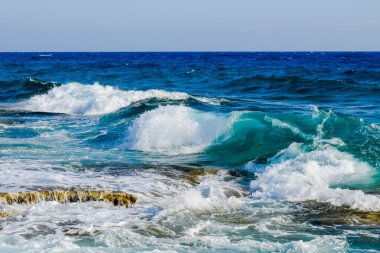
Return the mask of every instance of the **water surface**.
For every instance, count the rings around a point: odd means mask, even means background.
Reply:
[[[30,205],[1,205],[1,210],[12,213],[11,217],[0,219],[0,251],[5,252],[149,252],[153,250],[184,252],[372,252],[380,249],[380,53],[338,53],[306,52],[298,53],[0,53],[0,192],[21,192],[45,189],[78,188],[122,191],[137,194],[137,203],[128,209],[99,202],[72,203],[42,202]]]

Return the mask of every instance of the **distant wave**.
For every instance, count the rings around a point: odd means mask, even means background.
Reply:
[[[10,101],[23,99],[28,98],[35,95],[42,94],[47,92],[54,87],[61,85],[55,82],[46,82],[33,78],[29,77],[24,79],[14,80],[0,81],[0,86],[1,90],[0,99],[2,101]]]
[[[341,72],[342,75],[347,76],[354,78],[358,78],[370,80],[379,81],[380,79],[380,71],[372,70],[354,70],[350,69],[352,70],[345,70]]]
[[[79,83],[72,82],[58,87],[55,87],[44,94],[34,96],[25,101],[18,102],[14,106],[15,108],[24,110],[35,111],[81,115],[100,115],[114,112],[122,108],[143,100],[151,99],[170,100],[180,100],[195,99],[201,102],[215,104],[219,102],[214,99],[192,96],[183,92],[172,92],[161,90],[155,90],[155,89],[144,91],[129,90],[127,91],[117,89],[110,86],[105,86],[95,83],[92,85],[86,85]]]
[[[350,76],[354,74],[342,75],[341,77],[337,77],[333,79],[314,79],[306,78],[301,75],[255,75],[237,78],[229,81],[224,84],[224,87],[232,89],[236,89],[242,92],[253,92],[257,90],[267,90],[273,92],[275,91],[284,92],[284,94],[313,95],[319,92],[344,91],[350,91],[354,90],[360,92],[370,92],[378,90],[378,85],[370,84],[359,84],[357,80]]]

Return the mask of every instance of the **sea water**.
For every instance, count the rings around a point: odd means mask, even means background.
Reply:
[[[48,189],[91,189],[134,193],[138,201],[128,208],[116,206],[103,202],[61,203],[46,200],[31,204],[0,205],[1,210],[10,213],[10,217],[0,218],[0,252],[338,252],[374,252],[380,248],[380,53],[318,52],[256,53],[0,53],[0,192],[16,193]],[[193,171],[205,172],[195,177]]]

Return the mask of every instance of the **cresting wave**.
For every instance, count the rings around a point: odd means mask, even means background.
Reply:
[[[46,93],[51,89],[61,84],[54,82],[44,82],[40,80],[29,77],[29,78],[15,80],[5,81],[0,81],[1,94],[0,95],[0,101],[16,101],[20,99],[26,99],[32,96]]]
[[[109,86],[105,86],[95,83],[92,85],[86,85],[79,83],[71,82],[52,89],[45,94],[34,96],[24,101],[16,103],[13,107],[24,110],[33,111],[70,114],[79,115],[100,115],[114,112],[122,108],[143,100],[152,99],[154,98],[164,100],[186,100],[192,98],[204,103],[217,104],[219,100],[192,96],[183,92],[172,92],[161,90],[157,90],[137,91],[133,90],[125,91]]]
[[[132,125],[128,130],[128,142],[130,147],[134,149],[149,152],[166,154],[171,155],[197,153],[202,151],[207,147],[229,128],[235,117],[228,117],[200,111],[181,105],[177,106],[162,106],[150,111],[144,113],[134,121]]]
[[[371,176],[376,172],[366,163],[358,161],[351,155],[347,153],[339,151],[334,147],[327,145],[322,148],[312,151],[306,152],[301,149],[301,144],[294,143],[271,159],[271,164],[263,169],[251,162],[245,165],[245,169],[258,174],[258,179],[251,182],[251,187],[254,192],[253,197],[261,199],[283,200],[290,201],[299,201],[314,200],[329,203],[336,206],[346,205],[354,209],[380,211],[380,196],[367,194],[360,190],[343,189],[339,186],[371,183]]]

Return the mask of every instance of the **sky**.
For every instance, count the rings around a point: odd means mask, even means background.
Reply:
[[[0,0],[0,51],[37,51],[41,52],[54,51],[380,51],[380,0],[374,0],[170,0]]]

